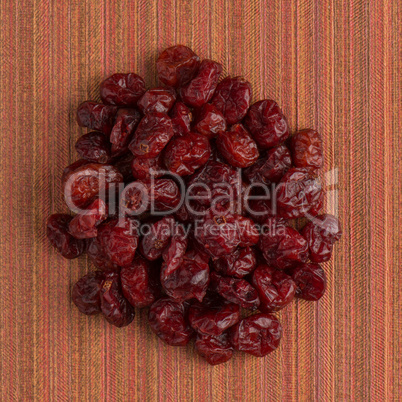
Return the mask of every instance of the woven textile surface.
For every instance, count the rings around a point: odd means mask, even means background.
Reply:
[[[1,295],[0,300],[0,400],[187,401],[391,401],[402,398],[401,148],[401,2],[389,0],[296,0],[292,1],[248,0],[1,0],[0,5],[0,144],[0,203],[3,221],[0,236]],[[319,303],[296,302],[278,314],[285,331],[279,350],[262,359],[238,353],[229,363],[211,368],[195,353],[193,347],[175,348],[164,345],[148,328],[145,311],[138,311],[134,323],[123,329],[114,328],[99,317],[81,316],[70,301],[70,285],[92,268],[85,258],[69,261],[62,258],[48,245],[43,224],[50,213],[67,211],[61,194],[60,175],[65,166],[77,159],[73,144],[83,131],[75,122],[75,108],[85,99],[99,99],[99,81],[115,72],[139,72],[150,86],[156,84],[155,60],[159,51],[178,42],[192,47],[202,58],[213,58],[224,65],[224,74],[242,75],[252,83],[254,100],[269,98],[277,100],[287,116],[292,130],[313,127],[322,134],[325,148],[326,210],[339,214],[345,234],[336,246],[332,261],[323,265],[328,277],[328,291]]]

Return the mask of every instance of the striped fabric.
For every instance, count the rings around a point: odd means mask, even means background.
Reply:
[[[0,316],[0,400],[187,401],[395,401],[402,398],[401,175],[401,2],[388,0],[296,0],[292,1],[248,0],[1,0],[0,5],[0,114],[0,203],[3,219],[0,235],[1,277]],[[91,268],[84,257],[70,262],[59,257],[45,239],[44,222],[49,213],[67,211],[61,196],[60,177],[63,167],[76,159],[74,144],[81,132],[75,121],[75,108],[84,99],[98,99],[99,82],[110,73],[135,71],[144,76],[148,85],[156,85],[155,60],[159,51],[178,42],[192,47],[200,56],[215,59],[224,65],[224,73],[244,76],[253,84],[255,101],[266,97],[276,99],[285,111],[293,131],[299,128],[314,127],[323,135],[326,159],[324,168],[328,191],[326,210],[339,212],[345,235],[336,246],[333,260],[323,265],[330,280],[326,296],[317,304],[297,301],[278,315],[284,326],[284,338],[278,351],[262,359],[238,353],[228,364],[211,367],[195,354],[192,346],[184,349],[164,346],[146,325],[146,311],[139,311],[133,323],[123,330],[110,326],[100,317],[89,318],[79,314],[70,301],[70,285]]]

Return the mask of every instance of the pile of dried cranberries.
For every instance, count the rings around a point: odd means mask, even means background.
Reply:
[[[62,180],[65,202],[76,215],[54,214],[48,218],[47,235],[52,245],[66,258],[73,259],[85,252],[98,270],[83,276],[72,288],[72,300],[81,312],[88,315],[101,314],[113,325],[121,327],[132,323],[135,308],[149,307],[149,323],[153,331],[170,346],[185,346],[194,336],[196,350],[211,364],[223,363],[231,358],[234,350],[243,351],[256,356],[264,356],[278,347],[282,333],[281,324],[273,314],[288,305],[295,298],[316,301],[325,293],[326,277],[320,263],[330,260],[333,245],[342,234],[337,217],[321,213],[324,193],[316,172],[323,166],[322,142],[319,133],[310,129],[300,130],[290,137],[287,121],[277,103],[272,100],[262,100],[251,104],[251,84],[241,77],[219,79],[223,68],[219,63],[207,59],[202,61],[189,47],[178,45],[164,50],[157,59],[157,71],[162,86],[146,90],[144,79],[133,73],[112,75],[101,83],[100,94],[103,104],[87,100],[78,107],[77,124],[90,130],[75,143],[80,159],[64,169]],[[306,223],[301,231],[294,229],[302,225],[291,220],[300,218]]]

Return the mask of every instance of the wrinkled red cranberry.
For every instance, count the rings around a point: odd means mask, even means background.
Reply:
[[[132,73],[125,74],[117,73],[105,79],[100,86],[100,95],[103,102],[108,105],[127,106],[135,106],[137,102],[145,92],[145,81],[139,75]]]
[[[192,107],[199,107],[208,102],[212,97],[216,88],[223,67],[218,63],[207,59],[202,61],[198,73],[192,81],[180,90],[180,95],[184,103]]]
[[[105,277],[104,273],[100,271],[91,272],[81,278],[77,281],[73,287],[72,292],[72,300],[77,307],[80,312],[87,315],[93,315],[97,314],[101,312],[101,303],[100,296],[102,284]]]
[[[148,318],[151,329],[155,332],[157,336],[171,346],[183,346],[187,345],[194,333],[192,329],[186,321],[185,317],[186,313],[186,304],[176,302],[168,298],[162,298],[152,304],[149,311]]]
[[[247,180],[251,183],[265,183],[263,184],[277,183],[291,166],[292,161],[290,153],[285,145],[280,145],[267,151],[266,155],[259,159],[251,166],[244,170],[244,174]]]
[[[305,129],[297,132],[291,139],[291,146],[293,162],[296,167],[307,168],[309,167],[314,168],[321,168],[323,164],[322,140],[320,135],[317,131],[309,129]]]
[[[197,169],[205,164],[210,157],[211,149],[207,138],[197,133],[188,133],[186,136],[173,138],[164,151],[164,163],[168,170],[180,176],[190,175]]]
[[[118,158],[114,160],[112,164],[116,167],[123,177],[124,183],[128,183],[133,181],[133,178],[131,166],[132,166],[134,157],[131,153],[132,152],[128,152],[128,153],[118,157]]]
[[[190,110],[184,103],[180,102],[176,102],[169,114],[171,118],[173,127],[174,135],[178,136],[182,136],[186,135],[190,132],[192,119],[192,114]]]
[[[217,272],[225,276],[232,276],[238,278],[242,278],[247,275],[251,273],[254,269],[257,263],[256,256],[254,250],[250,247],[243,248],[239,248],[230,254],[221,257],[213,261],[214,268]]]
[[[154,113],[144,116],[138,126],[133,139],[129,145],[129,148],[134,156],[145,158],[156,158],[167,144],[174,134],[171,120],[165,113]]]
[[[93,201],[86,211],[82,213],[75,216],[71,221],[69,225],[69,231],[75,238],[80,239],[96,237],[97,235],[97,226],[106,219],[108,214],[108,210],[107,206],[104,201],[100,199],[95,199],[97,200]]]
[[[325,292],[326,288],[326,276],[324,271],[319,264],[311,263],[306,263],[308,264],[303,264],[295,268],[292,272],[292,278],[296,284],[296,297],[306,300],[311,301],[316,301],[320,299]]]
[[[96,268],[106,271],[108,270],[119,271],[120,267],[116,264],[112,262],[110,257],[105,252],[101,245],[98,237],[87,240],[87,247],[86,252],[89,258]]]
[[[123,295],[133,307],[142,308],[152,304],[160,294],[158,276],[159,270],[151,266],[150,262],[138,255],[137,255],[129,266],[122,268],[120,274]]]
[[[302,236],[307,240],[309,251],[309,257],[312,262],[320,263],[328,261],[331,257],[332,253],[333,244],[340,239],[342,232],[339,220],[334,216],[329,214],[326,214],[315,217],[313,221],[308,222],[301,232]]]
[[[92,130],[100,131],[107,135],[109,135],[113,127],[115,118],[118,108],[114,106],[110,106],[96,103],[91,101],[85,101],[78,106],[77,113],[77,121],[80,127],[86,127]]]
[[[103,133],[97,132],[92,132],[85,134],[78,139],[75,145],[75,148],[79,156],[89,161],[100,163],[109,163],[111,159],[110,145],[106,137]]]
[[[256,222],[261,224],[265,222],[269,218],[275,215],[272,209],[272,204],[270,199],[254,199],[250,200],[247,200],[246,204],[247,206],[246,210],[252,219]]]
[[[175,92],[168,88],[158,87],[159,88],[154,88],[147,91],[145,93],[138,102],[137,104],[140,110],[145,114],[154,113],[158,112],[167,114],[172,107],[175,102],[176,98]]]
[[[250,104],[251,96],[252,92],[250,83],[241,77],[227,77],[219,83],[212,100],[212,104],[217,107],[217,109],[221,111],[225,117],[227,124],[232,125],[241,121],[245,117]]]
[[[188,238],[184,228],[182,224],[177,224],[173,229],[173,231],[170,243],[163,252],[162,256],[164,261],[165,267],[165,273],[169,273],[175,271],[181,264],[183,260],[185,254],[187,250],[188,242]]]
[[[157,157],[153,158],[140,158],[134,157],[132,163],[132,173],[134,178],[145,181],[149,181],[151,178],[151,176],[157,178],[162,176],[165,169],[163,165],[162,155],[160,153]]]
[[[244,247],[256,245],[259,241],[259,233],[257,228],[255,224],[250,218],[244,217],[240,215],[236,215],[236,219],[240,237],[240,247]]]
[[[197,110],[195,115],[194,130],[199,133],[209,138],[212,138],[216,136],[221,132],[226,131],[226,121],[222,113],[213,105],[207,103]]]
[[[166,85],[173,87],[181,87],[190,81],[196,73],[200,64],[200,58],[189,48],[182,45],[177,45],[166,49],[160,54],[157,60],[156,65],[159,79]]]
[[[107,272],[102,283],[100,295],[101,303],[101,311],[108,322],[117,327],[123,327],[128,325],[133,321],[135,313],[133,308],[123,296],[120,283],[119,274],[115,272]]]
[[[156,179],[151,183],[146,183],[148,189],[150,202],[152,203],[156,211],[169,211],[177,207],[181,200],[181,196],[179,188],[175,181],[171,179],[159,178],[161,179]]]
[[[86,241],[74,238],[69,232],[69,225],[72,219],[72,216],[65,214],[53,214],[48,218],[47,223],[47,237],[52,245],[62,256],[68,259],[72,259],[76,258],[81,255],[84,251],[85,247],[85,242]]]
[[[274,312],[283,308],[293,300],[297,286],[290,276],[282,271],[276,270],[266,265],[259,265],[253,273],[252,282],[258,293],[260,300],[259,310],[263,312]]]
[[[272,100],[263,100],[255,103],[251,106],[244,121],[252,136],[260,148],[264,149],[271,148],[278,145],[289,137],[289,129],[287,121],[281,110],[276,102]]]
[[[263,232],[261,233],[259,247],[263,254],[269,266],[279,269],[285,269],[293,267],[299,263],[307,261],[308,251],[308,246],[306,241],[297,230],[285,225],[285,223],[282,219],[274,218],[269,218],[265,223]]]
[[[233,348],[230,343],[228,334],[225,333],[218,336],[212,336],[208,335],[198,334],[195,344],[196,350],[202,358],[203,357],[209,364],[214,365],[224,363],[231,359],[233,352]]]
[[[321,184],[316,178],[313,173],[313,170],[304,168],[291,168],[282,178],[276,188],[276,195],[277,205],[281,216],[290,219],[303,217],[315,206],[320,202],[321,198],[322,188]]]
[[[255,315],[245,318],[233,327],[230,329],[230,341],[236,350],[248,353],[258,357],[262,357],[276,349],[279,345],[282,334],[282,328],[280,323],[276,317],[270,314],[255,314]]]
[[[217,137],[216,144],[219,151],[228,163],[235,167],[245,168],[254,164],[259,157],[259,153],[256,144],[249,134],[241,124],[235,124],[229,131],[222,133]]]
[[[109,257],[112,263],[114,263],[122,267],[130,265],[134,257],[138,244],[138,226],[137,222],[126,218],[120,218],[111,220],[103,224],[98,227],[98,237],[103,250]]]

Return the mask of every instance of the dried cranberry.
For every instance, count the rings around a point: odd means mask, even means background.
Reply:
[[[237,224],[239,232],[240,238],[240,247],[244,247],[256,245],[259,241],[259,233],[255,224],[251,219],[244,217],[240,215],[236,215]]]
[[[250,105],[251,95],[252,92],[250,83],[241,77],[227,77],[220,82],[216,89],[214,96],[211,103],[218,108],[217,109],[221,111],[225,117],[227,124],[232,125],[241,121],[245,116]]]
[[[135,157],[132,162],[132,173],[135,178],[141,180],[145,181],[149,181],[152,176],[157,178],[163,175],[164,168],[161,153],[157,157],[153,158],[139,158]]]
[[[194,130],[199,133],[209,138],[213,138],[221,132],[224,132],[226,129],[226,121],[222,113],[213,105],[207,103],[197,110],[196,111],[195,115]]]
[[[255,315],[245,318],[233,327],[230,329],[230,341],[236,350],[248,353],[258,357],[262,357],[276,349],[279,345],[282,334],[282,326],[276,317],[270,314],[255,314]]]
[[[291,139],[291,146],[292,152],[293,162],[296,167],[307,168],[305,167],[317,168],[321,168],[323,164],[322,140],[320,135],[317,131],[309,129],[305,129],[297,132]]]
[[[116,159],[112,163],[118,170],[122,175],[125,183],[132,182],[133,180],[133,176],[131,167],[133,163],[134,157],[131,153],[132,152],[128,152],[127,154],[120,156]]]
[[[153,303],[153,304],[150,308],[148,316],[150,327],[155,332],[158,337],[171,346],[183,346],[187,345],[194,333],[192,329],[186,321],[185,317],[186,313],[186,304],[176,302],[168,298],[163,298]]]
[[[135,157],[154,158],[159,155],[159,154],[167,144],[174,134],[171,120],[165,113],[155,113],[144,116],[138,126],[133,139],[129,145],[129,148]]]
[[[210,156],[211,150],[208,139],[200,134],[194,133],[189,133],[183,137],[176,137],[171,140],[164,152],[164,163],[168,170],[180,176],[190,175],[197,169],[205,164],[208,160]]]
[[[79,156],[89,161],[100,163],[109,163],[111,158],[110,145],[106,137],[103,133],[97,132],[92,132],[85,134],[78,139],[75,145],[75,148]]]
[[[184,227],[180,224],[174,226],[170,243],[168,247],[164,250],[162,255],[165,265],[164,269],[167,274],[176,270],[181,264],[183,260],[185,254],[187,250],[188,243],[188,239]]]
[[[212,336],[208,335],[198,334],[195,344],[196,350],[200,356],[206,359],[209,364],[214,365],[224,363],[231,359],[233,352],[233,348],[230,343],[228,334],[225,333],[218,336]]]
[[[146,183],[148,189],[150,202],[152,203],[156,211],[169,211],[177,207],[181,200],[181,196],[179,188],[175,181],[171,179],[156,179],[151,183]]]
[[[293,300],[297,286],[290,276],[282,271],[276,270],[266,265],[259,265],[255,270],[253,274],[252,281],[253,285],[257,289],[260,300],[259,310],[263,312],[274,312],[283,308]]]
[[[47,223],[47,237],[52,245],[62,256],[68,259],[72,259],[76,258],[81,255],[84,251],[85,247],[85,242],[86,241],[74,238],[69,232],[69,224],[73,218],[69,215],[65,214],[53,214],[48,218]]]
[[[86,252],[89,258],[96,268],[107,271],[108,270],[119,271],[120,267],[116,264],[112,262],[110,257],[106,254],[101,245],[98,237],[94,238],[88,239]]]
[[[190,131],[192,118],[192,114],[190,110],[184,103],[180,102],[176,102],[169,114],[171,118],[173,127],[174,135],[178,136],[182,136],[187,135]]]
[[[77,169],[85,165],[87,165],[91,163],[87,160],[83,159],[79,159],[66,167],[67,168],[64,168],[61,178],[61,182],[62,186],[63,186],[71,172],[73,172]]]
[[[315,217],[313,221],[308,222],[301,232],[302,236],[307,240],[309,251],[309,257],[312,262],[320,263],[327,261],[331,258],[332,252],[333,244],[340,239],[342,232],[339,220],[334,216],[329,214],[326,214]]]
[[[108,105],[127,106],[135,106],[137,102],[144,93],[146,89],[145,86],[145,81],[139,75],[132,73],[125,74],[119,73],[106,78],[100,85],[100,95],[103,102]]]
[[[107,206],[104,201],[100,199],[95,199],[97,200],[93,201],[86,211],[82,213],[75,216],[71,221],[69,225],[69,231],[75,238],[80,239],[96,237],[97,235],[97,226],[106,219],[108,214],[108,210]]]
[[[188,47],[181,45],[177,45],[166,49],[160,54],[157,60],[156,65],[159,79],[166,85],[173,87],[179,87],[184,85],[190,81],[196,73],[200,64],[199,57]]]
[[[259,157],[259,153],[256,144],[249,134],[241,124],[237,124],[231,127],[230,131],[222,133],[217,137],[216,144],[221,154],[229,164],[235,167],[245,168],[254,164]]]
[[[225,276],[232,276],[238,278],[242,278],[247,275],[251,273],[254,269],[257,263],[256,256],[254,250],[250,247],[243,248],[239,248],[230,254],[221,257],[213,261],[215,271]]]
[[[185,223],[190,223],[195,221],[199,219],[204,216],[205,212],[208,208],[195,202],[191,200],[187,200],[183,202],[176,212],[174,214],[175,218],[179,221]]]
[[[98,227],[98,235],[100,243],[104,251],[109,257],[112,263],[114,263],[122,267],[130,265],[134,257],[138,244],[138,226],[137,222],[126,218],[121,218],[117,219],[114,219]]]
[[[320,299],[325,292],[326,288],[326,276],[324,271],[319,264],[311,263],[306,263],[308,264],[303,264],[294,269],[292,273],[292,278],[296,284],[296,297],[306,300],[311,301],[316,301]]]
[[[247,200],[246,205],[247,205],[246,210],[253,220],[259,223],[263,223],[269,218],[275,215],[272,209],[272,204],[270,199],[250,199],[252,200]]]
[[[80,127],[86,127],[92,130],[100,131],[107,135],[109,135],[113,127],[115,118],[118,108],[114,106],[110,106],[96,103],[91,101],[86,101],[79,105],[77,112],[77,121]]]
[[[261,233],[259,247],[263,253],[268,265],[280,269],[285,269],[293,267],[299,263],[307,261],[308,249],[307,242],[297,230],[285,225],[283,220],[276,218],[269,218],[265,223],[263,232]]]
[[[103,281],[100,294],[101,304],[101,309],[104,316],[109,323],[118,327],[123,327],[128,325],[133,321],[135,313],[133,308],[123,296],[120,283],[119,274],[115,272],[107,272]]]
[[[149,227],[147,233],[145,233],[140,244],[140,251],[145,258],[151,261],[155,260],[162,256],[164,250],[168,245],[171,238],[173,228],[174,224],[174,219],[171,217],[166,217],[153,224]]]
[[[291,168],[282,178],[276,189],[276,198],[281,217],[290,219],[303,217],[315,206],[320,202],[322,190],[321,184],[316,178],[313,173],[313,170],[305,168]]]
[[[207,59],[202,61],[197,76],[186,86],[180,89],[180,94],[184,103],[192,107],[199,107],[208,102],[212,97],[216,88],[223,67],[219,63]]]
[[[267,151],[266,155],[259,159],[251,166],[244,170],[244,175],[250,183],[263,183],[268,184],[273,183],[277,183],[291,166],[292,161],[290,153],[285,145],[281,145]]]
[[[129,266],[122,268],[120,274],[123,295],[132,306],[139,308],[145,307],[151,305],[160,294],[158,287],[158,270],[151,266],[150,262],[137,255]]]
[[[158,88],[154,88],[147,91],[145,93],[138,102],[137,104],[140,109],[144,114],[155,113],[157,112],[162,113],[168,113],[173,106],[175,102],[176,96],[174,91],[167,88],[159,87]]]
[[[100,294],[103,280],[105,276],[103,272],[97,271],[95,272],[91,272],[81,278],[77,281],[73,287],[72,292],[72,300],[77,307],[80,312],[87,315],[93,315],[97,314],[101,312],[101,305]]]
[[[244,279],[240,279],[229,277],[224,277],[219,275],[212,271],[210,276],[211,282],[211,288],[224,298],[230,302],[237,304],[246,309],[253,310],[257,309],[260,303],[257,291],[251,284]]]

